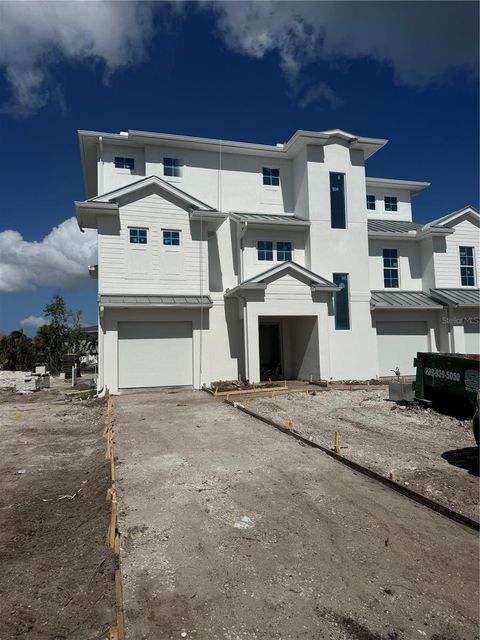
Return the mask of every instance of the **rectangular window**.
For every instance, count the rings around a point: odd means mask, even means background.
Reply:
[[[399,284],[398,250],[394,249],[384,249],[383,252],[384,285],[385,288],[398,288]]]
[[[147,229],[133,228],[129,228],[129,242],[133,244],[137,244],[146,245],[147,243]]]
[[[376,200],[374,195],[368,195],[367,193],[366,200],[367,210],[375,210],[376,208]]]
[[[269,186],[279,186],[280,184],[279,169],[271,168],[262,168],[263,180],[263,184]]]
[[[384,199],[384,205],[385,211],[392,212],[397,212],[398,210],[398,204],[397,197],[389,196],[385,196]]]
[[[338,274],[333,274],[333,280],[335,284],[340,287],[340,291],[334,292],[334,305],[335,327],[336,330],[350,330],[349,305],[349,293],[348,274],[340,273]]]
[[[346,229],[345,193],[344,189],[345,175],[340,173],[330,173],[330,190],[331,212],[331,228]]]
[[[163,245],[170,246],[180,246],[180,231],[170,230],[163,230]]]
[[[163,160],[164,168],[164,176],[173,177],[182,177],[182,161],[178,159],[165,157]]]
[[[292,261],[292,242],[282,242],[284,241],[276,243],[277,256],[277,260],[282,262],[287,261]]]
[[[461,280],[461,286],[475,286],[474,258],[474,247],[459,247],[460,268]]]
[[[124,169],[134,170],[134,160],[133,158],[123,157],[115,157],[114,161],[115,165],[115,168]]]
[[[273,241],[257,241],[257,256],[259,261],[273,261]]]

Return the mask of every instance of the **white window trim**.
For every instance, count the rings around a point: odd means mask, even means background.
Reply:
[[[475,247],[470,245],[458,245],[458,267],[459,283],[461,288],[466,289],[472,288],[470,289],[476,288],[477,282],[478,282],[477,277],[476,260]],[[474,285],[463,285],[462,282],[461,274],[460,253],[460,247],[471,248],[472,250],[473,263],[474,277]]]
[[[346,231],[349,227],[349,212],[348,208],[347,187],[347,175],[345,171],[337,170],[330,170],[328,174],[328,184],[329,202],[330,224],[330,230],[336,232]],[[335,228],[331,226],[331,192],[330,175],[333,174],[340,174],[344,176],[344,195],[345,217],[345,228]],[[365,204],[366,207],[366,201]]]
[[[181,251],[183,243],[182,232],[180,229],[168,228],[162,228],[161,231],[162,236],[161,239],[161,244],[164,251],[171,252],[176,252]],[[164,244],[163,239],[163,235],[165,231],[171,232],[175,232],[179,233],[179,239],[180,245],[168,245]]]
[[[262,265],[272,265],[279,261],[275,260],[276,253],[276,244],[274,240],[269,238],[264,239],[260,238],[255,240],[255,260],[257,264]],[[258,242],[272,242],[272,256],[273,256],[272,260],[259,260],[258,255]]]
[[[134,251],[145,251],[149,248],[150,242],[150,230],[148,227],[136,226],[127,226],[127,235],[126,239],[128,248]],[[147,230],[147,240],[146,244],[132,243],[130,241],[130,230]]]
[[[265,164],[261,164],[260,171],[260,175],[261,185],[264,190],[269,191],[273,191],[277,192],[281,190],[282,186],[282,172],[281,167],[276,165],[266,166]],[[268,169],[274,169],[279,171],[279,186],[273,185],[267,185],[263,183],[263,168]]]
[[[185,175],[185,162],[183,157],[177,157],[172,155],[164,154],[162,157],[162,179],[168,182],[180,183],[183,182]],[[173,176],[169,176],[165,175],[164,170],[165,172],[165,166],[164,162],[165,158],[170,158],[179,161],[181,164],[181,176],[179,177]]]
[[[113,166],[116,173],[130,175],[134,175],[137,163],[137,158],[130,156],[113,156]],[[130,157],[133,159],[134,163],[134,169],[116,167],[115,164],[115,158],[118,157],[125,158]]]
[[[383,197],[383,212],[386,214],[395,214],[399,213],[398,198],[398,196],[396,196],[388,194],[384,194]],[[385,198],[387,197],[392,198],[396,198],[397,203],[397,207],[396,211],[386,209],[386,205]]]
[[[366,196],[365,204],[367,208],[367,211],[376,211],[377,209],[377,199],[376,195],[371,193],[367,193]],[[374,208],[372,209],[367,207],[367,197],[370,196],[374,198]]]
[[[399,250],[397,247],[390,247],[382,247],[382,253],[381,257],[382,265],[382,276],[383,290],[388,291],[398,291],[402,289],[401,272],[400,264],[401,265]],[[386,250],[394,250],[397,252],[398,272],[398,287],[386,287],[385,284],[384,264],[383,251]]]
[[[292,248],[291,252],[292,254],[291,261],[295,261],[295,246],[293,241],[291,240],[275,240],[274,245],[274,253],[276,258],[274,262],[280,263],[285,261],[278,260],[278,255],[277,248],[278,242],[286,242],[290,243]]]

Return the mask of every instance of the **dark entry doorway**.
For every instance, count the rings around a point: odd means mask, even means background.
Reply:
[[[279,379],[283,377],[281,347],[281,335],[279,323],[270,323],[266,324],[259,324],[259,341],[260,363],[260,376],[261,380],[275,379]]]

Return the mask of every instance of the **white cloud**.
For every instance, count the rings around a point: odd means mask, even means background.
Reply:
[[[18,115],[29,116],[52,100],[62,103],[63,97],[60,89],[54,78],[55,64],[62,59],[95,63],[102,63],[106,79],[117,69],[133,65],[145,57],[147,46],[153,34],[153,20],[154,4],[147,2],[103,2],[87,1],[65,2],[15,0],[0,2],[0,63],[11,90],[11,99],[6,109]]]
[[[57,226],[41,241],[25,241],[18,231],[10,230],[0,232],[0,292],[30,291],[40,286],[56,288],[76,289],[86,283],[89,279],[87,266],[97,261],[97,231],[87,229],[83,234],[79,229],[76,220],[73,216]]]
[[[30,315],[20,321],[21,327],[31,331],[31,329],[35,330],[48,323],[47,319],[43,317]]]
[[[299,102],[300,107],[305,108],[309,106],[313,103],[327,103],[332,108],[342,106],[343,102],[333,91],[330,87],[323,82],[319,82],[316,84],[309,88]]]
[[[298,85],[301,70],[313,62],[336,63],[341,60],[369,59],[391,66],[396,84],[415,87],[444,82],[453,71],[464,70],[478,74],[478,4],[474,2],[354,2],[280,2],[272,0],[250,1],[243,2],[215,1],[207,4],[216,14],[218,27],[227,47],[255,58],[261,58],[270,52],[278,54],[282,70],[294,85]]]

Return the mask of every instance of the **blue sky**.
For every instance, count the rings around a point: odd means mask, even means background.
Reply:
[[[113,131],[136,129],[269,143],[284,142],[296,129],[321,130],[341,128],[359,135],[388,138],[391,142],[367,163],[367,175],[429,181],[433,185],[414,200],[414,220],[427,221],[468,204],[478,205],[478,5],[474,3],[306,3],[243,2],[194,4],[190,3],[119,3],[97,4],[95,14],[84,15],[86,3],[43,3],[42,14],[34,15],[40,4],[2,2],[0,8],[0,38],[8,43],[0,57],[0,112],[2,196],[0,226],[0,333],[23,327],[31,333],[41,321],[43,305],[58,291],[73,309],[81,309],[86,322],[96,322],[96,285],[83,276],[86,256],[91,246],[70,221],[42,243],[43,238],[73,215],[73,201],[84,197],[76,131],[82,129]]]

